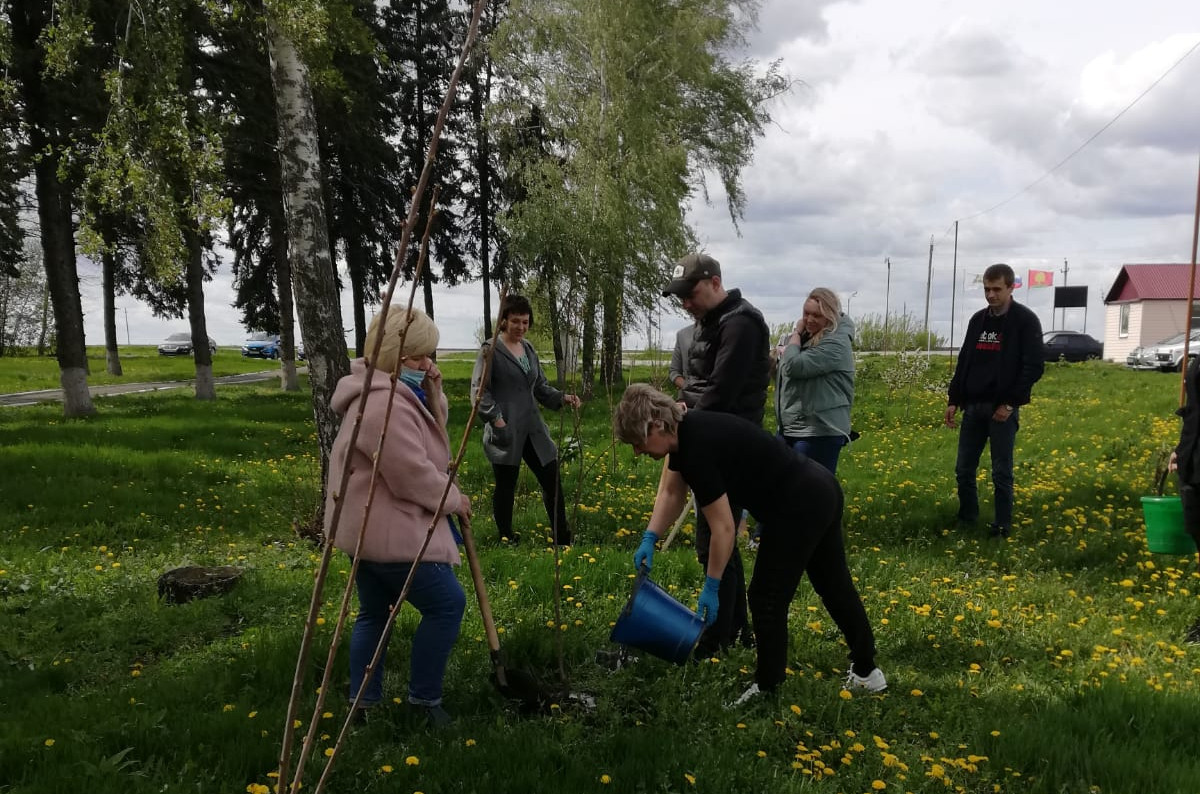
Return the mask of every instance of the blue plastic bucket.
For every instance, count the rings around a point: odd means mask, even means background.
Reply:
[[[610,633],[610,641],[634,647],[668,661],[682,665],[689,659],[703,629],[703,623],[698,616],[649,579],[646,573],[640,573],[636,579],[629,599]]]

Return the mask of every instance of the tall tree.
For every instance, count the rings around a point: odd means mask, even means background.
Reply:
[[[388,33],[384,48],[389,60],[388,89],[396,94],[400,103],[400,183],[405,197],[416,186],[426,158],[435,123],[461,48],[462,15],[452,10],[450,0],[389,0],[383,11],[384,30]],[[430,194],[436,191],[440,201],[431,229],[429,260],[421,274],[426,313],[434,317],[433,284],[440,281],[452,286],[470,274],[464,249],[461,214],[463,202],[462,177],[464,110],[460,103],[445,125],[429,184]],[[412,245],[403,264],[405,274],[411,278],[415,271],[420,246]],[[416,229],[423,230],[429,225],[430,206],[420,206]]]
[[[340,422],[330,403],[338,379],[350,373],[335,273],[329,247],[316,123],[308,70],[291,37],[302,28],[283,28],[284,21],[269,11],[266,20],[272,84],[275,93],[282,189],[285,197],[289,246],[288,258],[291,264],[299,318],[306,347],[313,406],[322,460],[322,483],[327,479],[329,456]]]
[[[388,279],[393,267],[393,249],[400,236],[408,191],[400,182],[400,158],[395,142],[400,132],[401,109],[390,85],[390,66],[382,42],[390,35],[373,0],[353,0],[331,31],[331,63],[316,75],[314,93],[326,177],[332,251],[342,250],[351,287],[356,355],[362,355],[367,325],[366,307],[381,300],[380,284]]]
[[[492,338],[492,313],[491,302],[493,282],[503,280],[507,253],[502,227],[495,222],[504,198],[504,178],[497,143],[487,114],[492,105],[495,85],[500,79],[488,42],[493,34],[507,5],[507,0],[489,0],[481,17],[479,35],[481,45],[476,47],[463,78],[468,94],[469,118],[469,135],[465,142],[467,170],[464,176],[465,216],[468,245],[478,261],[481,285],[484,338]]]
[[[84,214],[83,223],[89,250],[103,255],[113,241],[104,239],[104,215],[136,218],[142,232],[136,240],[140,262],[149,275],[146,291],[164,290],[172,295],[162,306],[173,306],[181,295],[190,324],[196,373],[195,392],[197,399],[216,399],[203,288],[214,267],[211,231],[223,214],[220,123],[204,81],[211,41],[210,9],[196,0],[162,0],[154,13],[138,17],[137,24],[127,24],[115,61],[105,76],[111,107],[88,171],[89,200],[83,208],[99,207],[100,215]],[[125,20],[132,20],[132,6]]]
[[[509,118],[519,119],[531,98],[537,103],[556,146],[555,155],[534,163],[517,164],[527,197],[505,214],[514,256],[526,268],[534,268],[542,251],[558,250],[565,266],[557,272],[584,295],[583,365],[589,389],[594,344],[601,344],[601,379],[614,384],[620,377],[620,342],[625,328],[656,305],[669,263],[693,245],[694,235],[684,218],[684,202],[704,191],[704,177],[713,172],[722,182],[735,223],[745,205],[739,177],[768,118],[764,102],[787,86],[772,64],[760,78],[755,63],[732,63],[726,54],[739,44],[756,6],[751,0],[681,0],[669,4],[614,0],[600,4],[583,0],[514,0],[497,34],[493,52],[517,83]]]
[[[36,152],[34,175],[43,258],[55,322],[56,352],[64,398],[64,414],[71,418],[95,413],[87,383],[87,366],[82,310],[76,266],[71,186],[62,178],[71,146],[71,134],[82,134],[71,115],[72,108],[78,108],[78,86],[72,78],[76,60],[61,53],[73,37],[85,34],[86,20],[68,8],[59,9],[56,19],[54,5],[48,2],[8,3],[8,18],[11,34],[11,80],[17,87],[16,93],[31,152]]]
[[[223,112],[231,119],[225,130],[224,146],[227,195],[230,200],[227,220],[230,247],[234,251],[235,303],[247,328],[281,335],[281,387],[287,391],[299,391],[291,266],[288,257],[287,226],[277,144],[278,127],[264,31],[260,25],[246,25],[245,15],[230,16],[216,28],[217,46],[214,53],[211,85]]]

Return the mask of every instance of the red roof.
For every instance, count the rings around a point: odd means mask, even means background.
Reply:
[[[1188,300],[1188,275],[1191,268],[1191,264],[1125,264],[1122,268],[1105,298],[1105,303],[1115,303],[1148,300]],[[1195,297],[1200,299],[1200,269],[1198,269],[1194,292]]]

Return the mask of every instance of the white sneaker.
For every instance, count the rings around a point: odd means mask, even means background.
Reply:
[[[745,691],[745,692],[729,705],[729,707],[738,707],[746,704],[761,694],[761,691],[756,683],[752,683]]]
[[[872,693],[884,692],[887,688],[886,677],[881,669],[876,667],[865,677],[855,674],[853,670],[849,671],[843,686],[845,690],[864,689]]]

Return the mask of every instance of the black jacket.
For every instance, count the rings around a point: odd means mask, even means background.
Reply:
[[[1030,403],[1032,387],[1043,374],[1044,368],[1042,333],[1040,322],[1034,312],[1013,300],[1004,316],[1003,334],[1004,338],[996,381],[996,389],[990,400],[995,407],[1004,404],[1018,406]],[[962,408],[968,400],[965,391],[968,372],[974,361],[975,344],[981,333],[989,308],[984,308],[970,318],[953,377],[948,388],[948,403]]]
[[[769,333],[762,314],[741,296],[740,290],[734,289],[728,292],[725,300],[700,320],[691,345],[686,355],[689,378],[680,397],[690,409],[710,410],[734,414],[761,425],[765,410],[769,362]]]
[[[1200,477],[1200,382],[1200,358],[1193,358],[1186,374],[1185,383],[1186,400],[1183,406],[1175,412],[1183,419],[1179,442],[1176,448],[1178,475],[1182,483],[1196,485]]]

